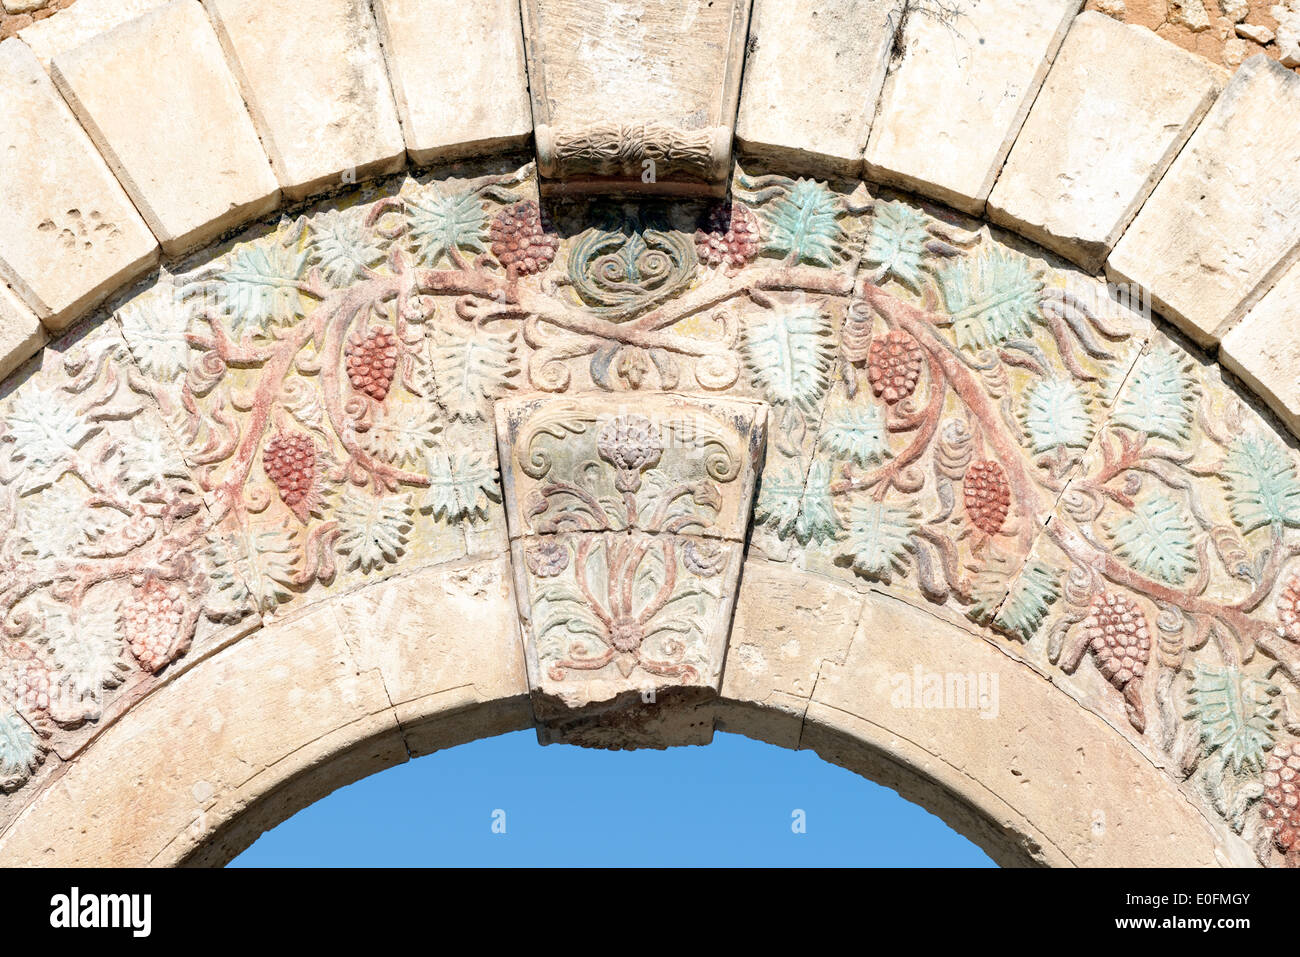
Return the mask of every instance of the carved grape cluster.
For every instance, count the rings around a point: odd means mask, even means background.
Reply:
[[[1277,601],[1277,608],[1279,623],[1278,632],[1280,636],[1292,642],[1300,642],[1300,575],[1292,575],[1286,584]]]
[[[883,337],[874,340],[871,345],[868,360],[868,377],[875,395],[883,398],[886,403],[892,405],[912,395],[916,390],[923,361],[923,354],[920,346],[910,334],[902,330],[892,330]]]
[[[302,522],[306,522],[310,512],[317,502],[317,452],[315,444],[309,437],[301,433],[281,432],[274,436],[267,445],[263,455],[263,465],[267,475],[275,485],[282,500]]]
[[[48,710],[51,702],[52,679],[50,669],[33,655],[29,657],[17,657],[11,660],[3,679],[3,687],[6,697],[14,702],[16,706],[30,714]],[[26,645],[20,645],[14,651],[30,652]]]
[[[132,654],[147,671],[155,674],[171,661],[172,650],[181,631],[185,608],[179,587],[149,576],[136,586],[124,609],[123,622],[128,643]]]
[[[377,327],[364,334],[360,331],[354,332],[349,339],[346,354],[346,364],[348,376],[353,388],[381,403],[386,398],[394,377],[398,355],[398,346],[395,333],[385,327]]]
[[[1288,864],[1300,850],[1300,745],[1295,742],[1283,742],[1276,745],[1266,759],[1263,780],[1264,788],[1262,814],[1265,821],[1269,822],[1274,842],[1278,849],[1288,856]]]
[[[1147,620],[1137,603],[1123,594],[1103,591],[1094,598],[1083,627],[1098,668],[1111,685],[1124,694],[1130,720],[1139,731],[1146,725],[1138,690],[1150,658],[1151,640]]]
[[[526,200],[503,210],[496,216],[490,228],[491,252],[506,269],[510,279],[543,272],[554,260],[560,241],[545,214],[535,200]]]
[[[968,514],[977,528],[989,535],[996,535],[1001,531],[1009,512],[1011,497],[1010,488],[1004,469],[995,461],[979,461],[971,464],[965,475],[963,485],[964,503]]]
[[[758,254],[760,235],[759,222],[754,213],[741,203],[734,203],[729,206],[720,204],[711,210],[703,229],[698,229],[695,234],[695,245],[699,260],[706,265],[715,266],[724,264],[734,268],[740,267],[753,260]]]

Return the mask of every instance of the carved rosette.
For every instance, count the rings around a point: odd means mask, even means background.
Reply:
[[[708,399],[660,393],[638,395],[635,403],[602,393],[582,396],[514,398],[498,402],[496,415],[507,512],[532,692],[544,742],[562,741],[600,747],[658,746],[709,741],[713,721],[694,719],[695,709],[717,695],[756,477],[765,444],[766,406],[751,401]]]

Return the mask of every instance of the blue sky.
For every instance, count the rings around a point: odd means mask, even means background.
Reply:
[[[265,834],[231,866],[657,866],[661,865],[942,866],[994,866],[981,850],[929,813],[888,790],[806,752],[795,752],[721,732],[710,746],[655,751],[601,752],[566,746],[539,747],[531,730],[476,742],[409,762],[341,789]],[[807,831],[797,834],[792,826],[801,810]]]

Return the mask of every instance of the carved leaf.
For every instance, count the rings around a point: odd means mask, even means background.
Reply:
[[[1040,381],[1029,390],[1020,416],[1034,452],[1043,453],[1060,447],[1087,448],[1093,432],[1093,424],[1088,412],[1088,402],[1083,393],[1070,381],[1049,379]]]
[[[851,512],[847,546],[842,554],[849,559],[855,572],[869,579],[889,583],[893,575],[905,573],[908,566],[908,553],[918,522],[914,509],[878,502],[855,505]]]
[[[384,260],[384,249],[365,228],[360,218],[351,212],[335,210],[327,210],[316,217],[310,226],[312,259],[319,264],[326,278],[335,285],[344,287]]]
[[[359,437],[363,448],[382,461],[401,466],[415,465],[422,461],[428,450],[433,448],[442,429],[437,420],[436,410],[428,409],[419,414],[407,410],[385,407],[383,411]]]
[[[223,535],[209,533],[205,554],[210,569],[209,574],[217,589],[217,594],[209,599],[209,612],[232,617],[243,616],[251,606],[268,613],[293,596],[290,587],[296,581],[296,566],[299,559],[294,532],[286,526],[256,531],[244,531]]]
[[[840,210],[837,198],[826,186],[811,180],[800,179],[785,196],[779,197],[762,211],[767,227],[768,236],[765,249],[798,262],[807,262],[825,266],[833,266],[843,233],[835,217]]]
[[[117,604],[87,604],[76,610],[63,606],[45,605],[45,630],[40,639],[59,675],[60,683],[80,698],[92,697],[103,689],[117,687],[131,668],[125,656]]]
[[[960,260],[938,274],[938,283],[947,311],[951,317],[958,346],[964,348],[985,349],[1016,337],[1031,335],[1033,323],[1040,315],[1040,301],[1044,283],[1025,258],[997,249],[991,249],[977,256]]]
[[[422,510],[450,522],[476,517],[486,519],[489,502],[501,502],[496,459],[477,452],[462,450],[451,453],[441,452],[428,455],[426,472],[429,478],[429,486],[421,506]]]
[[[1225,763],[1230,763],[1237,773],[1244,768],[1262,769],[1264,753],[1275,741],[1277,706],[1273,701],[1281,689],[1264,680],[1246,675],[1235,667],[1215,668],[1197,664],[1189,693],[1190,709],[1184,716],[1198,721],[1207,753],[1220,752]]]
[[[864,257],[866,262],[883,270],[886,276],[891,276],[917,294],[921,294],[923,282],[922,270],[926,242],[930,240],[927,216],[902,203],[894,202],[877,202]]]
[[[992,620],[993,627],[1024,642],[1030,641],[1037,633],[1046,618],[1051,607],[1060,596],[1060,572],[1049,566],[1036,561],[1030,563],[1013,582],[1001,606]]]
[[[310,249],[299,249],[285,246],[282,242],[242,243],[232,254],[228,265],[211,288],[231,319],[232,331],[237,335],[250,325],[260,331],[265,331],[269,323],[283,324],[305,315],[299,284],[306,272],[311,255]]]
[[[22,471],[19,492],[24,495],[52,484],[69,471],[79,449],[102,429],[102,425],[89,422],[76,412],[61,395],[52,390],[33,388],[19,393],[14,401],[7,419],[5,439],[14,443],[14,458],[28,463]]]
[[[0,791],[13,789],[21,785],[41,764],[42,752],[37,735],[29,724],[13,710],[7,708],[0,712]]]
[[[484,236],[488,225],[488,217],[478,196],[472,192],[446,196],[435,186],[407,199],[406,204],[414,250],[424,264],[434,268],[443,258],[453,262],[459,250],[485,252]]]
[[[512,380],[521,370],[515,333],[497,334],[440,324],[433,329],[433,357],[432,369],[437,397],[452,419],[471,422],[485,419],[487,404],[517,386]]]
[[[185,373],[188,368],[190,347],[186,335],[190,319],[190,307],[177,295],[168,295],[164,292],[151,297],[139,299],[118,311],[116,317],[121,327],[123,336],[134,359],[144,373],[161,382],[171,381]]]
[[[889,458],[892,454],[888,446],[886,426],[879,407],[873,404],[844,409],[833,415],[823,424],[820,442],[831,454],[840,459],[847,459],[864,468]]]
[[[1244,534],[1266,525],[1300,527],[1300,487],[1292,461],[1280,444],[1269,439],[1251,435],[1241,435],[1230,446],[1222,470],[1232,517]]]
[[[1143,358],[1118,404],[1114,417],[1115,424],[1175,441],[1189,438],[1192,419],[1191,399],[1197,394],[1198,386],[1191,372],[1191,358],[1166,350],[1149,353]]]
[[[359,569],[366,574],[388,562],[395,562],[404,550],[412,524],[413,509],[409,495],[390,497],[371,496],[348,489],[336,511],[341,533],[336,544],[337,550],[346,557],[349,569]]]
[[[1136,504],[1132,511],[1106,527],[1115,544],[1116,554],[1139,572],[1174,585],[1183,583],[1196,570],[1196,553],[1193,545],[1191,522],[1177,503],[1163,494],[1153,494]]]
[[[741,351],[755,385],[772,404],[788,403],[807,410],[817,402],[825,391],[834,350],[831,325],[827,316],[817,307],[806,304],[794,304],[751,316],[745,328]]]
[[[835,509],[829,486],[830,473],[828,464],[822,461],[815,461],[810,469],[806,485],[799,470],[793,467],[786,468],[780,473],[763,479],[755,509],[755,523],[773,527],[780,539],[785,540],[793,536],[802,544],[835,540],[842,528],[842,523]]]

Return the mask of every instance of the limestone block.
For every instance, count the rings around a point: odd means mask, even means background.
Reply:
[[[866,152],[867,178],[930,196],[963,211],[980,215],[1000,170],[1082,0],[983,0],[957,5],[956,15],[935,11],[912,11],[902,29],[901,58],[886,80]]]
[[[68,51],[95,37],[169,2],[171,0],[78,0],[75,4],[60,11],[58,15],[39,20],[19,32],[18,36],[30,46],[46,69],[55,56]]]
[[[843,0],[811,6],[798,0],[755,0],[750,26],[747,61],[736,129],[737,144],[751,154],[799,167],[849,175],[858,175],[876,106],[888,67],[895,34],[901,20],[902,0]]]
[[[824,660],[843,662],[861,617],[864,597],[852,589],[813,575],[796,572],[787,564],[750,560],[745,563],[729,642],[718,715],[718,727],[791,748],[798,747],[805,712]]]
[[[0,380],[2,380],[43,347],[47,340],[46,332],[36,317],[10,290],[0,284]]]
[[[205,0],[279,180],[289,198],[298,199],[346,183],[393,172],[403,167],[405,145],[382,54],[378,28],[366,0],[289,0],[267,4],[264,0]],[[426,49],[426,57],[439,58],[442,50]]]
[[[1293,265],[1273,289],[1223,338],[1218,355],[1223,365],[1246,382],[1249,387],[1268,404],[1294,434],[1300,435],[1300,264]]]
[[[0,42],[0,84],[4,88],[5,104],[0,119],[0,193],[0,275],[50,330],[60,331],[118,287],[146,271],[157,259],[157,242],[30,50],[18,39]]]
[[[1113,251],[1106,266],[1109,275],[1146,286],[1158,311],[1203,346],[1213,345],[1273,285],[1294,258],[1300,238],[1300,77],[1262,55],[1250,59],[1239,69]]]
[[[137,866],[176,863],[259,796],[277,802],[280,788],[288,788],[297,807],[359,777],[405,760],[406,753],[378,672],[358,667],[330,610],[323,608],[295,622],[271,626],[226,649],[148,697],[99,737],[28,809],[26,825],[12,828],[0,842],[0,860],[7,865],[90,865],[108,862]],[[217,837],[226,858],[241,850],[243,842]],[[96,828],[84,834],[87,808],[95,808]]]
[[[1161,771],[1132,749],[1103,720],[1087,712],[1032,669],[962,629],[944,624],[922,610],[883,595],[872,595],[844,665],[825,664],[806,717],[803,746],[921,802],[979,843],[999,862],[1086,866],[1134,866],[1152,862],[1212,867],[1216,862],[1216,837],[1203,816]],[[1052,840],[1037,828],[1050,821]]]
[[[471,4],[450,0],[375,0],[374,8],[408,152],[413,163],[421,165],[523,146],[533,131],[518,0],[496,0]]]
[[[54,58],[51,67],[55,82],[141,211],[168,256],[176,256],[212,240],[232,226],[271,211],[280,203],[278,187],[210,24],[197,0],[176,0]]]
[[[1101,13],[1087,12],[1076,18],[988,201],[989,218],[1095,272],[1209,108],[1220,86],[1207,61],[1173,45],[1143,27],[1124,25]]]
[[[448,743],[435,741],[426,724],[444,724],[449,713],[474,711],[482,737],[491,732],[484,725],[501,722],[498,732],[532,723],[522,643],[515,611],[509,557],[503,556],[490,561],[433,566],[353,592],[333,603],[341,628],[354,648],[359,666],[379,672],[409,746],[414,753],[427,753]],[[479,705],[492,702],[494,718],[490,720]]]

